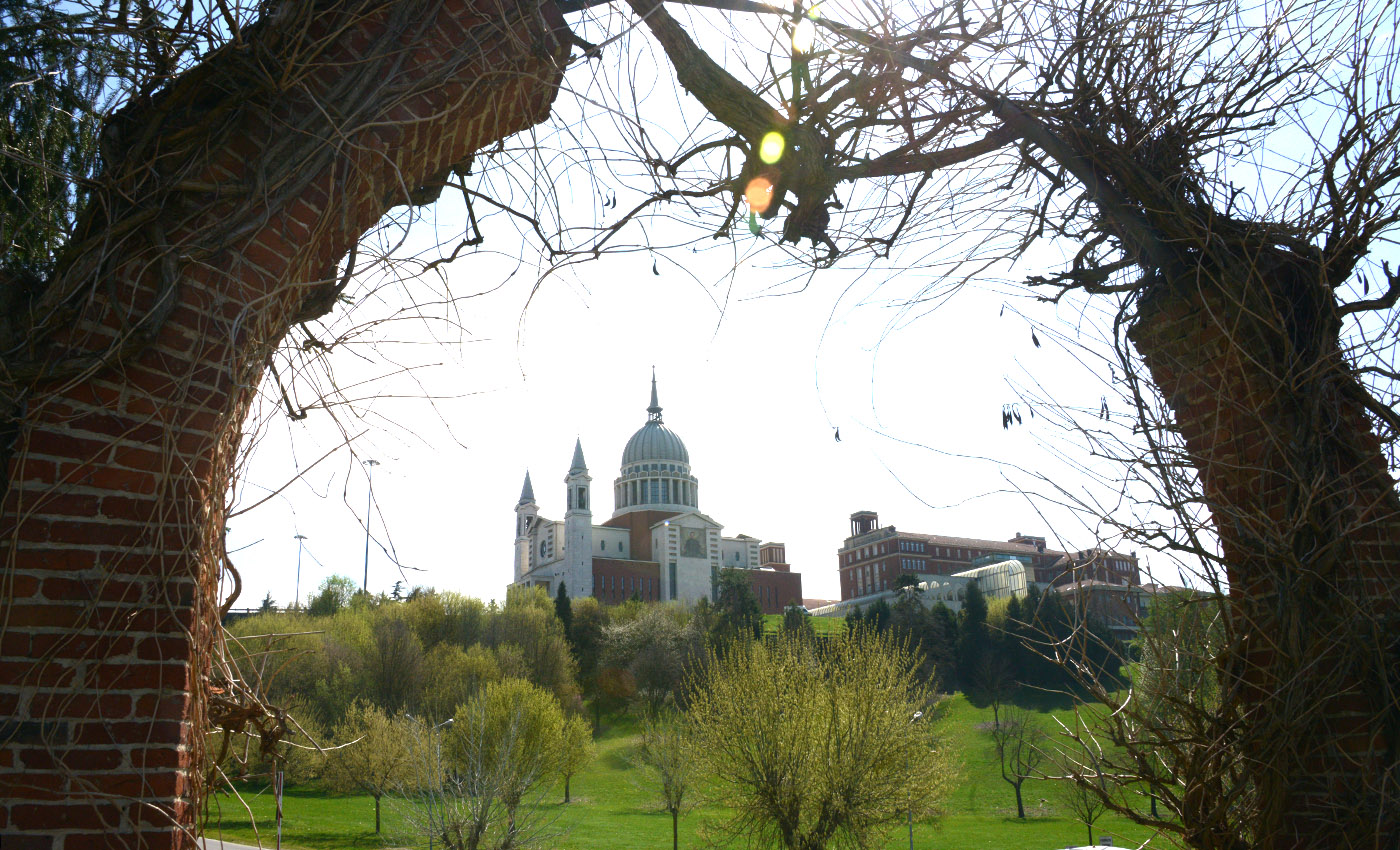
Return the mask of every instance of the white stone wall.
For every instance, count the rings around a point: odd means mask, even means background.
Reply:
[[[566,513],[564,525],[565,538],[564,542],[562,578],[571,597],[580,598],[593,595],[593,578],[592,563],[594,544],[591,504],[590,479],[585,472],[566,477],[570,508]],[[579,498],[580,491],[585,498]]]
[[[625,528],[617,528],[594,525],[592,531],[592,557],[598,557],[627,560],[631,560],[630,545],[630,531]]]
[[[721,568],[757,569],[760,567],[759,552],[761,545],[761,540],[745,537],[720,537]]]

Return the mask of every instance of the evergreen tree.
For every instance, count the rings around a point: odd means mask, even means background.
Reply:
[[[957,650],[957,674],[959,687],[966,691],[974,682],[988,650],[989,636],[987,626],[987,605],[984,595],[975,581],[969,581],[965,586],[963,604],[959,619]]]
[[[563,629],[564,634],[573,646],[572,630],[573,616],[571,599],[568,594],[565,582],[560,581],[554,603],[555,613]]]
[[[784,609],[782,625],[782,629],[785,634],[791,634],[800,633],[810,637],[815,633],[811,621],[811,615],[802,607],[796,604],[791,604]]]
[[[956,678],[958,640],[959,636],[957,620],[952,611],[942,602],[938,602],[928,611],[923,644],[928,663],[938,678],[940,686],[950,691]]]
[[[878,632],[882,632],[889,628],[891,616],[891,609],[887,601],[882,598],[877,600],[866,608],[864,614],[864,621],[866,625]]]
[[[849,609],[845,619],[846,628],[848,632],[856,631],[862,626],[863,619],[861,610],[857,607],[853,607]]]
[[[43,0],[0,0],[0,157],[0,285],[0,322],[23,316],[71,232],[85,194],[84,185],[99,167],[98,130],[101,119],[99,100],[112,65],[105,44],[87,35],[89,14]]]
[[[716,640],[721,642],[738,638],[759,638],[763,629],[763,617],[760,605],[745,571],[732,568],[720,570],[716,598],[714,606],[716,615],[712,635]]]

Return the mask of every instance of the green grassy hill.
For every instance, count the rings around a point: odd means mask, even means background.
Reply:
[[[1029,780],[1025,785],[1026,821],[1016,819],[1013,790],[1001,778],[988,733],[979,728],[993,719],[991,709],[976,707],[960,694],[948,700],[940,730],[957,749],[961,770],[955,790],[945,802],[945,815],[936,823],[915,823],[914,847],[947,850],[1051,850],[1086,843],[1087,832],[1058,801],[1052,781]],[[607,722],[597,744],[597,759],[571,783],[572,803],[562,805],[562,787],[550,791],[544,818],[559,835],[544,844],[562,850],[663,850],[671,845],[671,822],[629,760],[636,741],[636,725],[626,718]],[[385,798],[385,834],[382,840],[373,834],[373,800],[366,796],[335,796],[312,786],[288,789],[284,805],[283,847],[312,849],[427,845],[425,841],[413,841],[403,834],[403,818]],[[209,830],[230,840],[254,843],[248,815],[237,801],[221,796]],[[708,825],[721,813],[715,808],[699,807],[682,816],[679,839],[683,848],[707,847]],[[1095,828],[1094,839],[1107,832],[1119,846],[1137,846],[1151,837],[1149,832],[1121,818],[1105,816]],[[262,828],[264,846],[273,846],[273,803],[269,792],[254,786],[244,792]],[[910,840],[904,824],[893,826],[886,847],[890,850],[907,847]],[[1037,712],[1041,721],[1052,728],[1052,715],[1069,720],[1069,710],[1055,709]],[[1169,843],[1160,838],[1147,846],[1164,849]]]

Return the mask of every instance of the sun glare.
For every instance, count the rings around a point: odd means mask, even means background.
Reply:
[[[773,185],[770,179],[764,176],[759,176],[750,180],[745,189],[745,199],[751,209],[761,214],[767,210],[772,201]]]

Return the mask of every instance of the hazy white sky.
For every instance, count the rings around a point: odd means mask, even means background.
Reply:
[[[417,303],[449,321],[380,324],[337,351],[332,360],[346,404],[295,423],[278,413],[276,384],[265,384],[260,429],[236,495],[228,546],[245,585],[239,607],[256,605],[266,593],[285,605],[298,593],[298,532],[306,537],[299,578],[301,599],[333,572],[360,579],[365,566],[366,459],[376,459],[367,580],[371,591],[388,591],[397,580],[499,599],[511,578],[514,508],[527,468],[544,516],[562,517],[564,477],[576,437],[581,439],[593,479],[595,523],[612,514],[612,485],[627,438],[645,422],[651,372],[655,366],[666,424],[685,440],[700,487],[700,509],[735,533],[783,543],[808,597],[837,597],[836,554],[855,510],[877,510],[883,522],[918,531],[1004,539],[1018,532],[1044,534],[1075,548],[1093,545],[1099,528],[1094,512],[1074,514],[1056,506],[1064,497],[1114,500],[1093,475],[1115,470],[1094,465],[1075,438],[1022,406],[1022,425],[1003,431],[1001,409],[1027,387],[1067,408],[1098,412],[1110,367],[1061,349],[1057,337],[1099,339],[1102,317],[1074,306],[1036,305],[1015,285],[964,287],[950,298],[906,306],[942,273],[926,265],[877,263],[863,269],[804,271],[774,249],[750,258],[758,241],[742,227],[732,240],[606,257],[536,283],[538,267],[511,263],[520,242],[509,230],[487,221],[486,253],[460,260],[446,271],[451,309],[440,307],[443,285],[426,280],[374,290],[370,280],[352,289],[361,319]],[[629,177],[612,164],[568,172],[553,186],[571,221],[609,214],[599,203],[612,192],[628,208]],[[652,139],[681,133],[675,105],[687,99],[623,44],[617,67],[641,88]],[[462,207],[440,202],[416,237],[450,242],[465,229]],[[628,234],[632,244],[658,244],[668,236],[664,222]],[[561,98],[556,126],[570,126],[569,106]],[[931,237],[953,242],[957,222]],[[595,188],[594,178],[613,180],[609,192]],[[302,385],[296,403],[311,401]]]
[[[1004,539],[1018,532],[1061,535],[1069,546],[1091,546],[1095,532],[1048,501],[1016,493],[1018,486],[1048,495],[1054,488],[1017,469],[1039,471],[1074,491],[1093,483],[1056,457],[1063,433],[1023,407],[1023,426],[1002,430],[1001,405],[1016,400],[1016,387],[1039,380],[1065,405],[1097,410],[1108,368],[1084,367],[1058,349],[1045,325],[1060,326],[1053,309],[979,290],[961,291],[950,303],[883,338],[891,308],[860,298],[879,276],[844,293],[853,275],[819,271],[804,293],[731,300],[721,315],[718,292],[637,255],[586,266],[580,282],[547,284],[522,316],[530,282],[523,278],[464,307],[463,320],[476,340],[462,345],[384,346],[399,363],[441,363],[346,394],[378,397],[358,406],[365,415],[349,427],[370,429],[353,444],[359,459],[376,458],[368,586],[387,591],[398,580],[500,599],[511,576],[514,505],[528,468],[544,516],[563,516],[563,483],[576,437],[581,439],[593,480],[595,523],[608,518],[624,442],[645,422],[651,369],[655,365],[665,422],[685,440],[700,487],[700,509],[725,525],[725,532],[784,542],[809,598],[838,596],[835,556],[855,510],[878,510],[884,523],[920,531]],[[231,521],[230,547],[244,580],[244,602],[255,605],[267,591],[281,604],[292,600],[296,585],[297,532],[307,536],[300,577],[302,596],[333,572],[362,579],[367,482],[357,458],[342,448],[279,495]],[[257,502],[341,442],[324,411],[294,423],[272,411],[239,493],[240,507]],[[340,377],[382,375],[398,367],[349,357]],[[736,284],[751,292],[790,270],[749,269]],[[1040,321],[1036,348],[1023,309]],[[431,404],[413,396],[441,396]]]

